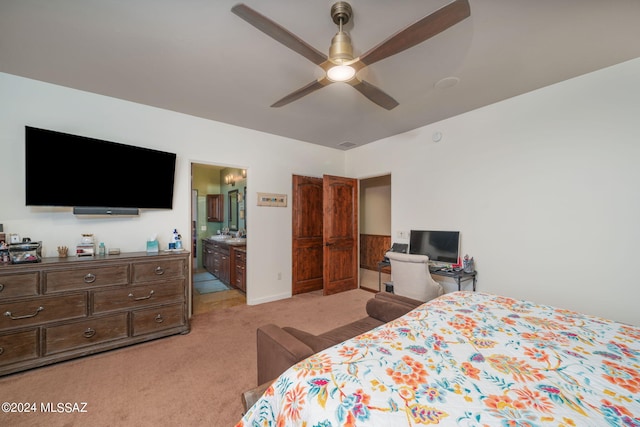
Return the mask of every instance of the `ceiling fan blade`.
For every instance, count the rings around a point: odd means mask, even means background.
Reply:
[[[292,102],[305,96],[331,83],[332,82],[325,78],[320,80],[316,80],[297,90],[289,94],[271,105],[271,107],[280,107]]]
[[[272,38],[306,58],[315,64],[319,65],[327,60],[327,56],[314,48],[295,35],[278,24],[249,7],[241,3],[232,7],[232,12]]]
[[[370,100],[380,106],[388,110],[392,109],[399,105],[397,101],[377,87],[365,81],[360,81],[355,78],[353,83],[350,83],[353,87]]]
[[[362,55],[359,59],[366,65],[370,65],[376,62],[396,54],[416,45],[440,33],[470,16],[470,8],[468,0],[456,0],[400,31]]]

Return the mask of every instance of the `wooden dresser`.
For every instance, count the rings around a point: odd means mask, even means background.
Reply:
[[[187,301],[189,278],[189,253],[164,253],[152,255],[143,252],[87,258],[45,258],[38,264],[0,265],[0,375],[7,374],[175,334],[189,332]]]

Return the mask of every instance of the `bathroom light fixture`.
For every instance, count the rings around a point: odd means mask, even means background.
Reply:
[[[246,169],[242,169],[239,176],[235,176],[233,173],[228,174],[224,177],[224,181],[226,185],[236,186],[235,185],[237,180],[247,179],[246,178]]]

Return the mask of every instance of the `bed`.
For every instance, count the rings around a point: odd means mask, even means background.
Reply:
[[[235,426],[304,426],[308,427],[441,425],[448,426],[640,426],[640,328],[563,309],[486,293],[461,291],[449,293],[420,306],[402,317],[316,354],[292,367],[280,376]]]

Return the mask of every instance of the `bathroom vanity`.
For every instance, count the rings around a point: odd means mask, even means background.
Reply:
[[[246,238],[233,238],[226,236],[215,237],[202,240],[203,256],[203,267],[227,285],[232,286],[246,293]]]

